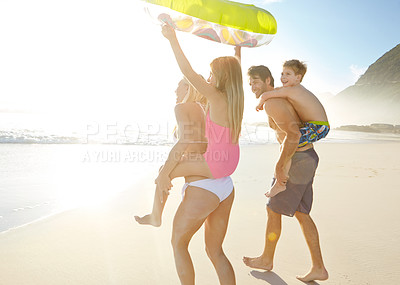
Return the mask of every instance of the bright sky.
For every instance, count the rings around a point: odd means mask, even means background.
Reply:
[[[145,13],[139,0],[58,0],[0,0],[0,110],[44,110],[64,114],[67,118],[94,117],[117,120],[122,119],[162,120],[173,118],[173,108],[175,101],[174,89],[181,76],[167,40],[162,37],[159,26],[153,24]],[[263,121],[265,116],[253,111],[256,102],[247,84],[246,70],[252,65],[266,64],[272,71],[278,87],[280,83],[281,64],[288,59],[296,58],[308,63],[308,71],[303,82],[306,87],[316,94],[329,93],[336,94],[354,83],[367,67],[400,42],[399,0],[351,0],[313,0],[249,1],[242,0],[270,11],[278,21],[278,33],[269,45],[251,49],[242,49],[242,62],[245,81],[246,104],[245,121]],[[224,55],[233,55],[233,47],[215,43],[179,32],[178,36],[182,46],[194,69],[207,78],[209,71],[209,64],[213,58]]]

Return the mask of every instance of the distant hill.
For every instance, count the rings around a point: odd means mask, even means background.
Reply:
[[[358,124],[383,123],[400,124],[400,44],[386,53],[370,66],[354,85],[347,88],[335,96],[331,101],[329,105],[331,112],[344,118],[339,124],[344,124],[349,123]]]
[[[390,51],[386,53],[373,64],[368,68],[364,75],[361,76],[355,85],[358,86],[376,84],[395,84],[400,83],[400,43]]]

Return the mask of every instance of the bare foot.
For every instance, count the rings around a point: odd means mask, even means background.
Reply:
[[[279,193],[286,190],[286,186],[282,184],[279,183],[278,184],[276,180],[274,184],[272,187],[269,191],[265,193],[265,196],[269,198],[273,197]]]
[[[329,276],[327,271],[325,268],[321,268],[317,269],[316,268],[312,268],[310,271],[310,272],[303,276],[296,276],[297,279],[304,282],[308,282],[316,280],[321,281],[327,280]]]
[[[248,266],[252,268],[259,269],[268,270],[266,271],[271,271],[273,267],[273,262],[268,261],[264,260],[262,256],[254,258],[247,257],[243,257],[243,262]]]
[[[140,217],[138,216],[134,216],[135,219],[139,224],[144,225],[150,225],[156,227],[160,227],[161,225],[161,219],[158,219],[151,214]]]

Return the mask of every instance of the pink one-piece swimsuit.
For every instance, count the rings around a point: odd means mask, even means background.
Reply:
[[[231,138],[230,129],[226,127],[221,126],[215,123],[211,120],[208,111],[206,118],[206,126],[205,135],[208,140],[208,145],[207,150],[204,154],[205,160],[209,167],[214,179],[230,176],[235,170],[238,164],[240,155],[240,150],[238,144],[233,144]]]

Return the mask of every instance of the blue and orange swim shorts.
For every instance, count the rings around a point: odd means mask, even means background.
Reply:
[[[329,124],[328,122],[320,121],[311,121],[309,122],[305,122],[301,128],[300,127],[301,136],[298,147],[299,148],[306,146],[307,144],[314,143],[319,140],[326,137],[329,132],[330,128]]]

